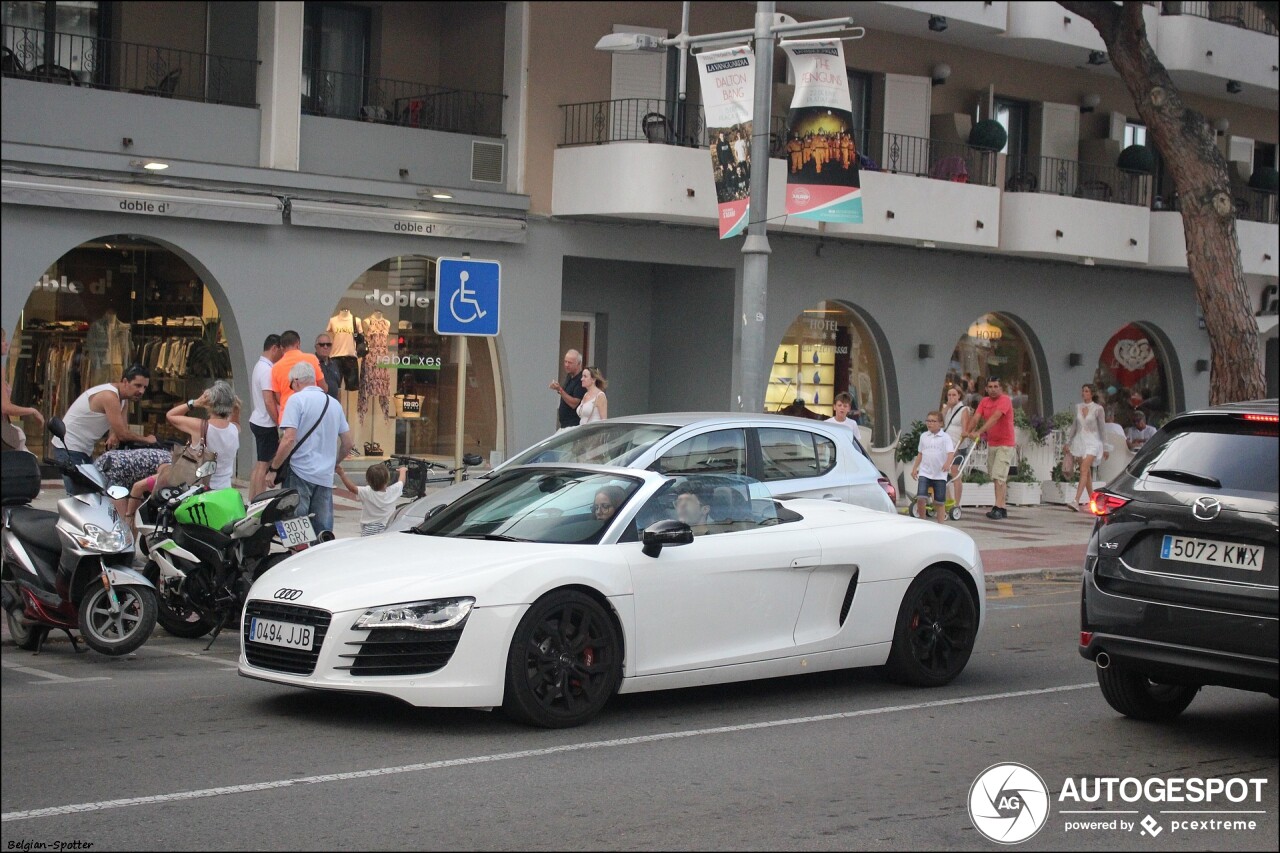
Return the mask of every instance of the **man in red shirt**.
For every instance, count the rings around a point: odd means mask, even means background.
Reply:
[[[273,389],[276,397],[276,411],[282,414],[286,402],[293,392],[290,387],[289,372],[293,365],[301,361],[305,361],[313,366],[316,378],[315,383],[317,387],[327,392],[327,387],[320,364],[316,356],[302,351],[300,335],[297,331],[288,330],[280,334],[280,345],[283,350],[283,355],[272,367],[271,373]]]
[[[976,440],[985,433],[988,446],[987,466],[988,472],[994,483],[995,504],[985,516],[992,519],[1007,518],[1006,498],[1008,473],[1012,463],[1014,447],[1016,442],[1011,398],[1004,394],[999,378],[989,377],[986,386],[986,396],[978,404],[973,427],[968,437]]]

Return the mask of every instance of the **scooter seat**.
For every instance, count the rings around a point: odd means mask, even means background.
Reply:
[[[61,547],[59,536],[56,527],[59,515],[55,512],[22,506],[11,508],[9,512],[9,524],[14,534],[28,551],[39,573],[50,589],[54,588]]]

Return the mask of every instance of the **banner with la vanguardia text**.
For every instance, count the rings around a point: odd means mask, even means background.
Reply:
[[[719,233],[722,239],[742,233],[747,225],[749,214],[752,117],[754,103],[754,57],[750,47],[741,46],[697,54],[717,198]]]
[[[794,73],[795,91],[788,117],[788,133],[785,147],[788,176],[786,211],[788,215],[820,221],[862,224],[863,220],[857,145],[854,133],[849,90],[842,45],[840,39],[791,40],[782,44]]]

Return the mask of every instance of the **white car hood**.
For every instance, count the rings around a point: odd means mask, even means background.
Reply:
[[[251,589],[250,598],[273,600],[278,589],[301,590],[302,594],[287,603],[316,607],[334,612],[430,598],[472,596],[480,607],[524,602],[506,600],[514,593],[510,584],[498,585],[502,592],[495,592],[496,583],[514,573],[545,562],[581,561],[594,546],[532,543],[435,537],[405,533],[342,540],[311,548],[280,563],[260,578]]]

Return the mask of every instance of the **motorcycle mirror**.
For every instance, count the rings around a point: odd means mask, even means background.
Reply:
[[[114,485],[107,488],[107,496],[115,500],[119,500],[128,497],[130,493],[128,489],[127,489],[122,486]]]
[[[50,433],[61,441],[65,440],[65,425],[63,421],[60,417],[54,416],[49,419],[47,423],[47,427]]]
[[[216,462],[212,461],[207,461],[198,466],[196,473],[197,478],[203,478],[212,476],[216,469]]]
[[[477,454],[465,454],[462,458],[464,465],[471,467],[481,465],[483,462],[483,458]]]

